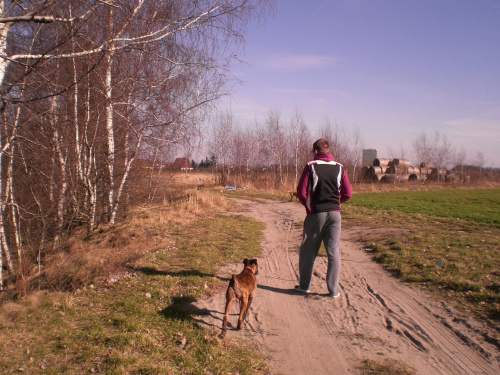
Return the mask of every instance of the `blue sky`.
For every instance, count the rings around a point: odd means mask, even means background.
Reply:
[[[233,73],[242,83],[236,87],[230,102],[231,111],[241,126],[253,126],[256,121],[262,123],[270,110],[278,110],[286,121],[297,107],[300,111],[312,132],[324,124],[326,118],[343,129],[357,128],[361,130],[365,147],[378,149],[378,157],[400,157],[400,150],[405,149],[406,157],[411,159],[413,141],[423,132],[431,139],[437,130],[457,149],[466,149],[468,162],[472,162],[480,151],[484,154],[486,165],[500,167],[500,0],[278,0],[275,14],[263,25],[255,23],[248,30],[245,54],[241,57],[247,63],[235,67]]]

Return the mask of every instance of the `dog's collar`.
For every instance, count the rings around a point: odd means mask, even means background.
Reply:
[[[246,266],[245,269],[249,269],[251,272],[255,274],[254,270],[250,267],[248,266]]]

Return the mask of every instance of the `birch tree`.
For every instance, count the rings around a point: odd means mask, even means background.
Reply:
[[[432,160],[435,165],[438,169],[446,168],[451,161],[452,153],[452,147],[450,143],[447,139],[446,135],[443,135],[436,130],[434,137],[431,150]]]
[[[325,118],[324,123],[320,130],[320,137],[329,141],[330,145],[330,151],[337,161],[343,164],[347,164],[349,161],[349,138],[346,132],[337,123],[333,129],[332,124],[329,118]]]
[[[455,155],[455,159],[454,163],[455,165],[455,169],[457,172],[460,171],[460,182],[463,183],[465,182],[466,167],[467,153],[464,147],[462,145]]]
[[[357,168],[362,158],[362,151],[364,147],[364,144],[361,131],[359,128],[354,128],[352,131],[352,139],[350,143],[351,155],[350,159],[352,162],[352,182],[356,184]]]
[[[17,261],[21,261],[23,244],[22,232],[34,230],[29,226],[38,220],[43,224],[37,236],[41,244],[55,240],[45,234],[68,232],[77,223],[86,220],[94,229],[105,215],[108,226],[115,223],[121,208],[131,169],[143,145],[151,142],[178,143],[193,133],[202,116],[226,91],[227,76],[237,49],[242,45],[246,23],[254,16],[270,9],[271,1],[259,0],[166,1],[136,0],[125,2],[114,0],[35,0],[28,2],[0,1],[0,51],[1,113],[0,166],[10,166],[6,171],[0,171],[0,240],[2,253],[11,274],[19,274],[14,265],[11,247],[17,250]],[[6,212],[7,204],[24,209],[34,220],[19,220],[14,211]],[[41,150],[51,150],[49,158],[42,157]]]
[[[277,169],[279,182],[282,186],[284,182],[284,175],[283,167],[285,160],[285,155],[286,149],[284,124],[279,111],[275,110],[270,110],[265,121],[265,133],[266,147],[269,158],[269,163],[273,168],[273,170]]]
[[[295,186],[298,182],[299,174],[302,173],[302,169],[306,162],[303,156],[305,150],[311,147],[312,143],[309,136],[307,126],[301,111],[296,107],[290,121],[291,147],[291,151],[293,151],[293,157],[294,179]]]
[[[228,177],[230,176],[231,164],[234,160],[235,152],[235,127],[233,114],[229,111],[217,113],[214,119],[212,129],[211,136],[209,142],[209,147],[215,157],[216,166],[214,167],[220,172],[220,184],[225,185]]]
[[[477,152],[476,157],[474,163],[474,165],[478,167],[479,169],[479,176],[481,179],[483,169],[484,169],[486,162],[486,160],[483,152]]]
[[[431,162],[431,144],[426,134],[422,132],[414,141],[412,144],[417,162],[427,164]]]

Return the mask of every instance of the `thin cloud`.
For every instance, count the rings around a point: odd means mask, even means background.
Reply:
[[[324,68],[332,66],[340,60],[336,57],[321,55],[301,55],[281,54],[268,57],[261,62],[267,68],[275,71],[290,72],[303,71],[313,69]]]
[[[330,89],[323,89],[301,88],[281,88],[277,88],[271,89],[272,92],[284,94],[297,95],[308,95],[306,96],[314,95],[318,95],[322,97],[325,95],[333,95],[333,96],[346,98],[351,97],[351,94],[346,92]]]
[[[460,119],[455,119],[444,122],[445,125],[448,131],[456,135],[472,138],[477,138],[494,139],[499,138],[500,133],[497,131],[500,124],[500,119],[484,119],[462,118]]]

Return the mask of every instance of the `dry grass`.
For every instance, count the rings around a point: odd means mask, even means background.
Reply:
[[[73,238],[64,251],[50,257],[51,263],[44,265],[45,285],[58,292],[44,290],[32,293],[18,301],[4,303],[0,308],[0,373],[14,372],[60,374],[102,373],[111,374],[186,374],[221,373],[257,374],[265,372],[265,360],[242,344],[229,340],[220,341],[217,337],[218,332],[212,332],[197,325],[191,315],[205,313],[194,306],[194,299],[210,293],[224,283],[214,274],[217,264],[240,261],[244,255],[242,249],[255,252],[263,229],[255,221],[234,215],[219,215],[226,211],[237,211],[239,207],[211,188],[181,188],[188,183],[183,175],[182,183],[172,187],[165,196],[174,196],[178,191],[180,199],[166,199],[160,204],[138,206],[128,211],[126,220],[112,228],[103,228],[87,238],[83,236]],[[210,259],[210,269],[197,263],[197,259]],[[238,234],[243,228],[245,236]]]
[[[382,361],[378,360],[365,360],[359,368],[361,370],[361,374],[366,375],[382,374],[399,375],[411,375],[416,374],[416,370],[400,361],[387,359]]]
[[[180,176],[181,183],[171,191],[183,191],[182,199],[166,201],[161,204],[143,205],[130,209],[125,220],[114,227],[102,228],[94,233],[90,237],[86,237],[82,231],[81,235],[77,234],[68,240],[65,250],[50,254],[46,257],[42,277],[31,285],[32,288],[46,288],[50,290],[71,291],[95,283],[97,278],[105,278],[118,272],[136,261],[148,253],[154,252],[160,248],[168,248],[174,242],[174,238],[170,234],[190,225],[195,221],[203,218],[212,217],[221,212],[237,209],[234,203],[227,200],[217,191],[210,189],[182,188],[197,181],[195,176]]]
[[[102,226],[89,235],[84,228],[75,230],[62,246],[54,249],[48,243],[44,251],[40,269],[35,265],[31,265],[31,274],[27,269],[25,278],[11,284],[0,296],[0,303],[25,295],[31,291],[48,289],[54,291],[73,291],[92,284],[101,279],[118,272],[146,254],[162,246],[166,246],[173,240],[167,234],[176,228],[181,228],[201,218],[214,216],[218,213],[237,209],[233,203],[221,196],[220,189],[213,186],[214,180],[213,176],[205,174],[164,174],[157,178],[155,191],[156,197],[148,202],[147,190],[150,186],[147,178],[135,178],[131,192],[136,198],[133,205],[128,207],[115,227]]]

